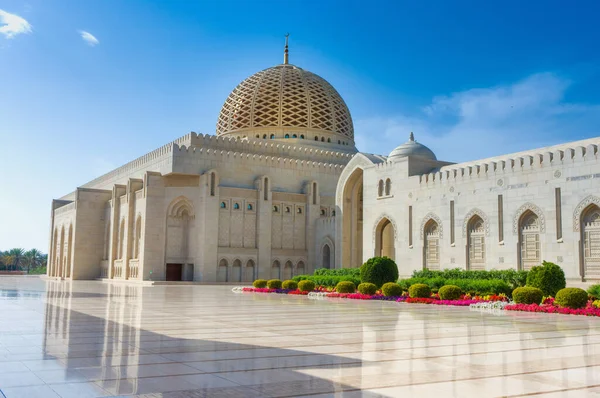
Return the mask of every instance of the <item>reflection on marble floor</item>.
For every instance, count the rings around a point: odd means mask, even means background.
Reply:
[[[494,314],[471,311],[467,308],[453,308],[354,300],[309,300],[305,297],[252,294],[233,294],[227,286],[169,286],[137,287],[89,282],[62,282],[23,277],[0,277],[0,389],[7,398],[132,396],[152,398],[243,397],[279,397],[302,396],[333,397],[427,397],[442,393],[444,397],[491,397],[539,394],[551,397],[600,396],[600,319],[559,315],[520,313]]]

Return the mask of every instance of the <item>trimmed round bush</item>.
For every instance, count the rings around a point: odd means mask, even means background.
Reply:
[[[431,290],[429,286],[425,284],[418,283],[411,286],[410,287],[408,291],[411,298],[429,298],[431,295]]]
[[[253,287],[258,288],[266,288],[267,286],[268,281],[263,279],[258,279],[253,282]]]
[[[360,277],[361,283],[372,283],[379,287],[388,282],[396,282],[399,276],[398,272],[398,268],[395,262],[391,259],[387,257],[373,257],[363,264],[360,268]]]
[[[282,288],[282,281],[278,279],[272,279],[267,282],[267,287],[270,289],[278,289]]]
[[[543,293],[541,289],[533,287],[520,287],[515,289],[514,289],[512,293],[512,297],[515,303],[522,304],[541,304],[543,297]]]
[[[356,287],[354,283],[350,281],[341,281],[336,285],[335,289],[337,293],[354,293],[356,289]]]
[[[566,307],[574,309],[583,308],[586,306],[588,299],[588,295],[586,291],[582,289],[578,288],[563,288],[556,293],[555,299],[555,303],[562,307]]]
[[[286,280],[282,282],[282,288],[285,289],[295,290],[298,288],[298,284],[296,281],[290,280]]]
[[[384,296],[391,297],[397,297],[402,295],[403,290],[401,286],[398,283],[394,282],[387,282],[389,283],[385,283],[382,287],[382,293]]]
[[[316,286],[316,285],[313,281],[309,280],[303,280],[298,283],[298,289],[301,291],[306,292],[310,292],[314,290]]]
[[[553,263],[544,261],[541,266],[532,267],[527,276],[526,286],[535,287],[540,288],[545,296],[555,296],[558,291],[566,287],[566,281],[564,271],[557,265]]]
[[[445,285],[440,288],[438,292],[441,300],[457,300],[461,298],[462,293],[462,289],[459,287],[455,285]]]
[[[358,285],[357,290],[361,293],[367,295],[374,295],[377,291],[377,287],[375,284],[366,282]]]

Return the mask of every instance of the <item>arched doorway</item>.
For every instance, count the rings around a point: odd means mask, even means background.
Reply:
[[[438,224],[435,220],[431,219],[425,224],[423,233],[424,241],[424,264],[425,268],[432,270],[439,270],[440,268],[439,228]]]
[[[241,282],[242,280],[242,269],[241,262],[239,259],[235,259],[232,265],[232,272],[231,279],[227,281],[231,281],[236,282]]]
[[[535,213],[528,209],[519,219],[519,266],[521,270],[529,270],[534,266],[538,266],[541,262],[540,237],[540,226],[539,217]]]
[[[322,252],[322,267],[325,268],[330,269],[331,267],[331,250],[329,245],[325,244],[323,247]]]
[[[303,261],[299,261],[296,266],[296,270],[295,275],[305,275],[305,265]]]
[[[389,219],[384,217],[377,225],[375,232],[376,236],[375,243],[375,256],[388,257],[395,261],[395,234],[394,227],[392,223]]]
[[[581,227],[583,247],[584,275],[589,278],[596,278],[600,277],[600,208],[594,204],[585,209],[581,218],[582,225]]]
[[[293,274],[293,265],[291,261],[287,261],[285,264],[283,272],[283,277],[282,275],[283,280],[288,280],[292,278]]]
[[[254,276],[255,274],[255,265],[254,261],[252,259],[248,260],[245,267],[244,276],[244,281],[249,282],[253,282],[255,278]]]
[[[485,270],[485,227],[483,219],[479,215],[475,215],[467,222],[467,244],[468,248],[467,253],[467,268],[471,270]]]
[[[220,282],[227,282],[228,280],[228,261],[225,259],[221,259],[218,265],[217,276],[217,281]]]
[[[363,169],[357,168],[348,179],[344,187],[343,194],[343,209],[342,232],[342,267],[359,267],[363,261]]]
[[[280,273],[281,267],[280,262],[277,260],[275,260],[272,265],[271,272],[271,278],[274,279],[280,279],[281,275]]]

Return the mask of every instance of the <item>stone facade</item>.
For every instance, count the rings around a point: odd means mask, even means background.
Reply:
[[[563,267],[568,278],[600,279],[600,156],[598,149],[600,137],[546,148],[458,164],[438,161],[432,153],[412,148],[416,143],[412,137],[405,145],[395,149],[389,157],[376,157],[359,153],[348,163],[338,182],[336,204],[342,217],[337,218],[336,256],[335,262],[338,267],[356,266],[373,255],[388,255],[396,260],[401,275],[410,275],[413,270],[454,268],[473,269],[528,269],[544,260],[557,263]]]
[[[351,116],[341,96],[323,78],[287,63],[283,64],[261,71],[242,82],[228,97],[219,116],[216,136],[190,133],[80,187],[52,203],[48,276],[76,279],[171,280],[214,282],[249,282],[257,278],[286,278],[322,267],[356,267],[375,254],[395,258],[402,276],[421,268],[528,269],[544,260],[560,263],[569,278],[600,278],[600,167],[598,150],[599,138],[461,164],[439,161],[433,152],[413,138],[385,156],[357,153]]]

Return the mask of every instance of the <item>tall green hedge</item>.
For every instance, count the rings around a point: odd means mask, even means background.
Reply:
[[[528,273],[527,271],[518,271],[513,269],[503,270],[465,270],[457,268],[453,269],[447,269],[440,271],[426,270],[414,271],[411,278],[419,278],[430,279],[434,278],[451,279],[489,280],[491,279],[502,280],[508,284],[513,288],[525,286]]]
[[[507,295],[511,294],[512,290],[511,286],[503,280],[499,279],[483,279],[479,280],[475,279],[445,279],[440,277],[432,278],[424,278],[412,278],[400,280],[398,283],[404,290],[408,290],[413,284],[426,284],[433,290],[439,290],[442,286],[449,285],[454,285],[459,287],[463,292],[468,293],[481,295],[492,294],[499,294],[503,293]]]
[[[318,286],[334,287],[340,282],[344,281],[348,281],[352,282],[356,285],[360,284],[361,282],[359,277],[349,276],[338,276],[316,275],[299,275],[292,278],[293,280],[298,282],[302,280],[309,280],[314,282]]]

